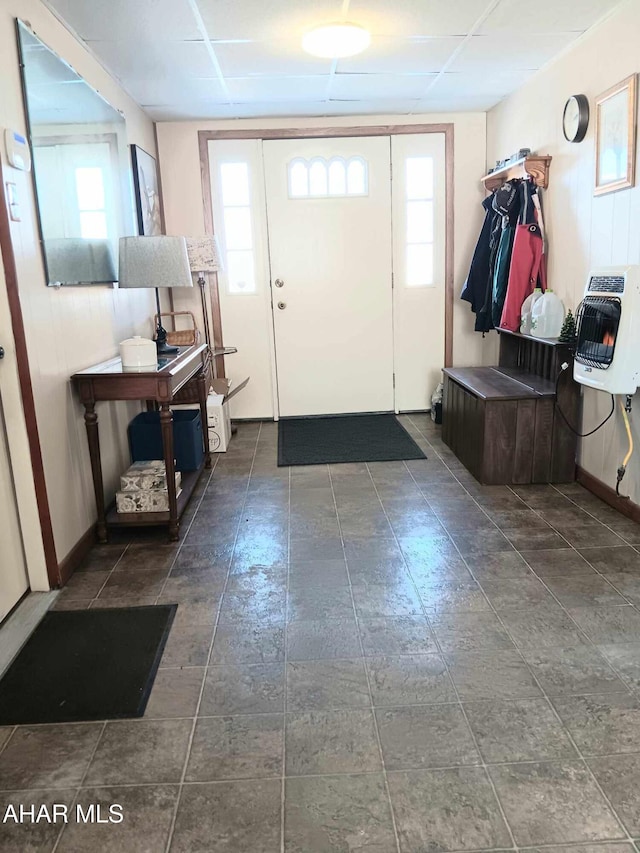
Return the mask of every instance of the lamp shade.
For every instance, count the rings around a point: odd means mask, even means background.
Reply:
[[[189,262],[192,273],[217,272],[223,269],[222,256],[217,238],[214,234],[213,236],[191,237],[187,237],[186,240]]]
[[[122,237],[119,242],[119,286],[126,288],[156,288],[193,287],[188,258],[185,237],[161,236]]]

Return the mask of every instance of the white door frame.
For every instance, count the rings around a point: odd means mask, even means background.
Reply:
[[[445,252],[445,332],[444,367],[451,367],[453,360],[454,261],[454,123],[435,123],[434,124],[351,126],[230,130],[202,130],[198,132],[205,229],[207,234],[215,234],[211,179],[211,171],[208,142],[214,140],[260,140],[297,139],[331,137],[384,136],[437,133],[445,135],[445,181],[446,185]],[[222,321],[220,309],[220,300],[216,282],[212,282],[212,313],[216,346],[222,345]],[[224,359],[218,359],[219,375],[225,376]],[[274,333],[272,326],[270,332],[273,359]]]
[[[30,589],[34,591],[46,591],[60,584],[60,575],[48,503],[26,344],[18,287],[16,266],[11,237],[10,222],[3,192],[0,196],[0,319],[0,344],[5,350],[4,358],[0,363],[2,400],[5,420],[7,425],[7,446],[14,479],[18,514],[26,560]],[[0,160],[0,174],[4,180],[10,177]]]

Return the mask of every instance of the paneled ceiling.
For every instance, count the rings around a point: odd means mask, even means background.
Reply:
[[[398,115],[440,111],[488,110],[619,5],[621,0],[336,0],[46,0],[53,12],[75,32],[154,120],[389,113]],[[300,45],[302,33],[313,25],[347,19],[368,28],[373,35],[370,48],[356,57],[334,61],[305,55]]]

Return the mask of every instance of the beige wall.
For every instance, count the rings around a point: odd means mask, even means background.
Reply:
[[[135,332],[149,335],[154,302],[152,292],[119,291],[108,287],[46,288],[39,249],[30,176],[4,165],[3,180],[17,183],[23,221],[12,224],[12,238],[18,267],[19,287],[27,340],[43,457],[58,560],[62,560],[95,520],[95,510],[82,412],[72,393],[68,379],[74,371],[116,354],[119,341]],[[9,127],[24,133],[25,128],[14,21],[16,15],[29,22],[38,36],[73,66],[75,70],[126,116],[128,141],[139,144],[149,152],[155,152],[153,124],[98,63],[53,16],[39,0],[0,0],[0,127]],[[99,407],[106,491],[112,496],[117,476],[128,461],[126,426],[133,409],[123,404],[106,404]],[[26,535],[37,536],[38,532],[29,528]]]
[[[265,128],[364,126],[385,124],[453,122],[455,127],[455,301],[454,324],[454,363],[458,365],[488,363],[496,358],[496,335],[484,339],[473,332],[473,318],[468,305],[458,299],[482,221],[481,203],[484,196],[479,179],[485,169],[485,113],[460,114],[415,115],[408,118],[395,116],[342,117],[315,119],[246,120],[231,122],[170,122],[157,124],[158,146],[167,232],[171,234],[199,235],[204,233],[204,225],[198,141],[198,130]],[[241,362],[240,355],[227,358],[227,372],[233,378],[248,366],[253,381],[257,371],[266,375],[263,364],[268,364],[269,353],[266,344],[259,363],[254,368]],[[238,417],[265,416],[272,413],[254,410],[250,384],[234,402],[233,414]],[[199,312],[198,293],[181,294],[176,299],[176,304]],[[233,323],[234,340],[225,335],[225,342],[242,348],[242,328]]]
[[[546,224],[550,238],[549,281],[568,307],[574,310],[581,299],[588,270],[597,265],[640,263],[640,186],[594,199],[594,97],[627,76],[640,70],[640,2],[627,3],[562,57],[488,114],[487,141],[487,159],[490,164],[525,145],[540,153],[551,154],[550,186],[545,195]],[[615,485],[616,471],[627,449],[621,415],[617,416],[593,437],[582,440],[580,461],[588,471],[611,486]],[[561,122],[564,103],[569,95],[583,92],[589,97],[592,114],[586,138],[581,144],[569,144],[563,137]],[[610,408],[610,396],[588,389],[584,395],[583,431],[588,431],[605,417]],[[636,454],[627,473],[623,491],[630,492],[634,501],[640,502],[640,455]]]

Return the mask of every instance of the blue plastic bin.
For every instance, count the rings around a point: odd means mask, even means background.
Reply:
[[[204,443],[200,410],[173,410],[173,431],[174,453],[177,471],[184,472],[196,470],[202,464],[204,456]],[[164,456],[159,412],[141,412],[129,424],[129,441],[132,462],[163,459]]]

